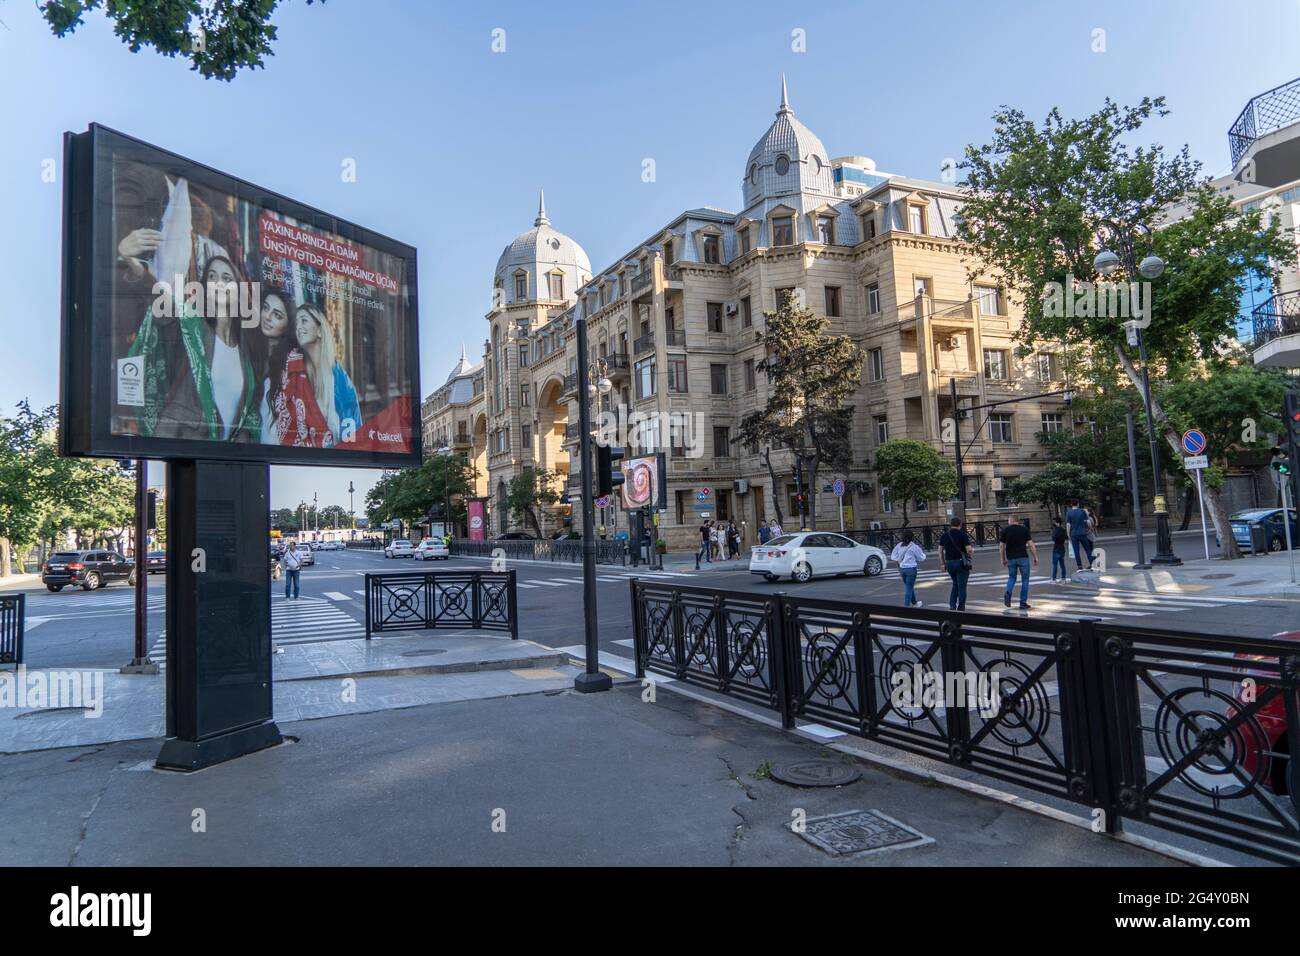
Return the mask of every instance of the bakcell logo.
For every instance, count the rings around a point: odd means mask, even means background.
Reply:
[[[378,432],[371,428],[368,433],[371,440],[378,438],[379,441],[394,443],[401,443],[403,438],[399,435],[394,433]]]

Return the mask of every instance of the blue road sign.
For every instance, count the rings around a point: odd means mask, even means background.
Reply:
[[[845,491],[845,482],[841,479],[837,479],[833,485],[833,490],[837,496],[842,497]]]
[[[1185,454],[1190,455],[1200,455],[1205,449],[1207,445],[1207,440],[1204,432],[1198,429],[1189,429],[1182,434],[1181,444]]]

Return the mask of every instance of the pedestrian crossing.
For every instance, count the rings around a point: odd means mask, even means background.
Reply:
[[[300,598],[291,601],[277,596],[272,603],[272,644],[282,646],[318,643],[365,638],[364,624],[336,607],[330,600],[315,598]],[[166,631],[160,633],[149,651],[149,656],[156,662],[165,667],[166,651]],[[338,594],[344,600],[350,600],[347,595]]]

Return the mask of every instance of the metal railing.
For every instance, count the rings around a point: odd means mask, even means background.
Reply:
[[[25,624],[25,593],[0,597],[0,664],[21,664],[23,660],[23,643]]]
[[[1123,820],[1137,821],[1281,863],[1300,862],[1300,643],[1148,629],[1099,621],[1020,617],[907,608],[776,594],[765,596],[637,580],[630,582],[637,678],[651,671],[776,710],[787,730],[803,719],[1102,811],[1106,832],[1118,832]]]
[[[653,332],[639,337],[634,341],[633,350],[633,354],[637,355],[653,350],[655,346]]]
[[[437,571],[382,573],[366,573],[365,578],[366,640],[371,639],[372,632],[429,629],[452,627],[509,631],[512,639],[518,639],[518,622],[515,571],[502,572],[484,571]]]
[[[653,278],[653,271],[649,268],[632,277],[630,285],[631,295],[636,295],[650,286]]]
[[[1230,129],[1228,134],[1233,167],[1237,164],[1253,142],[1263,136],[1296,122],[1300,122],[1300,77],[1256,96],[1249,101]]]
[[[1252,310],[1253,330],[1252,347],[1258,347],[1276,338],[1287,335],[1300,334],[1300,290],[1275,295]]]
[[[669,346],[685,346],[685,332],[681,329],[665,329],[665,344]]]
[[[582,563],[582,543],[580,539],[516,539],[477,541],[466,539],[453,539],[450,548],[451,555],[470,557],[501,557],[520,560],[547,560],[555,562]],[[615,539],[597,539],[597,564],[616,565],[626,565],[628,556],[627,541]]]

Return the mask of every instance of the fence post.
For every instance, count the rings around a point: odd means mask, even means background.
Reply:
[[[945,701],[946,707],[949,753],[949,760],[955,764],[964,765],[969,761],[970,729],[969,701],[968,694],[964,698],[961,706],[954,706],[954,701]],[[948,674],[964,675],[965,670],[962,649],[962,627],[958,616],[960,612],[950,612],[949,617],[940,624],[940,655],[946,691]]]
[[[516,583],[516,572],[513,568],[507,571],[508,579],[508,610],[510,621],[510,632],[512,640],[518,640],[518,613]]]
[[[639,681],[645,678],[644,660],[648,655],[643,617],[638,598],[638,578],[632,577],[629,582],[634,640],[635,676]]]
[[[481,614],[481,601],[482,571],[471,571],[471,615],[472,627],[480,629],[482,625]]]
[[[1136,746],[1136,755],[1140,760],[1142,752],[1141,722],[1135,685],[1132,695],[1120,680],[1116,680],[1113,665],[1107,665],[1105,641],[1096,633],[1096,619],[1080,619],[1079,624],[1080,658],[1082,666],[1082,697],[1070,718],[1083,722],[1088,744],[1088,768],[1095,804],[1103,811],[1104,832],[1114,835],[1122,829],[1121,814],[1125,803],[1134,804],[1132,799],[1127,800],[1120,794],[1125,754]],[[1144,782],[1145,770],[1144,766],[1138,782]]]
[[[372,575],[366,572],[365,579],[365,593],[364,597],[365,607],[365,638],[368,642],[371,638],[372,620],[372,604],[371,597],[372,585],[371,581]]]
[[[772,638],[769,656],[769,664],[774,691],[776,695],[782,728],[791,731],[795,726],[792,696],[794,684],[790,670],[793,661],[797,661],[798,653],[789,651],[790,636],[786,629],[785,592],[776,592],[772,598],[768,620],[769,632]],[[793,642],[798,643],[796,635]]]

